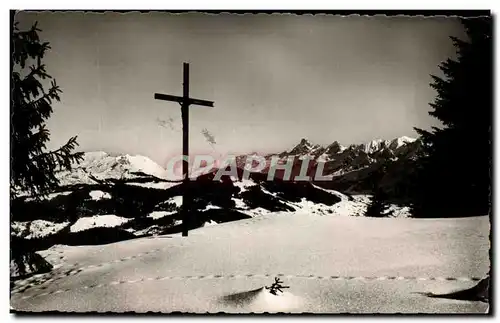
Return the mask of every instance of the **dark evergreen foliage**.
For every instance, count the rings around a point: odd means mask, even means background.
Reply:
[[[50,47],[48,42],[41,42],[38,34],[41,30],[34,24],[30,30],[24,31],[19,30],[16,22],[12,35],[12,64],[11,101],[11,171],[10,188],[11,194],[14,198],[20,191],[27,191],[36,197],[44,196],[52,189],[58,186],[59,182],[55,176],[55,171],[60,168],[71,169],[71,164],[82,159],[82,153],[71,153],[77,145],[76,137],[70,138],[66,144],[54,151],[47,151],[46,144],[49,140],[50,133],[44,122],[53,114],[52,105],[54,101],[60,101],[61,90],[54,79],[48,74],[42,60]],[[44,88],[50,79],[50,85],[47,91]]]
[[[42,257],[38,254],[34,252],[27,252],[23,253],[17,261],[11,264],[11,272],[13,272],[13,276],[11,282],[15,280],[24,278],[28,277],[34,273],[40,274],[49,272],[52,270],[53,266]]]
[[[370,217],[387,217],[390,215],[388,214],[384,214],[384,212],[387,206],[386,202],[388,198],[386,194],[382,191],[380,190],[376,190],[369,205],[368,206],[366,211],[365,216]]]
[[[490,197],[492,148],[491,147],[493,66],[492,61],[492,19],[488,17],[461,20],[467,34],[467,41],[451,37],[457,52],[457,59],[448,59],[439,66],[445,77],[432,76],[431,87],[436,90],[437,96],[434,102],[430,104],[433,110],[428,113],[442,122],[443,127],[435,127],[430,131],[416,129],[421,136],[424,145],[419,157],[419,166],[412,180],[414,184],[412,194],[414,215],[418,217],[435,217],[483,215],[489,213]]]
[[[284,181],[280,179],[274,179],[276,180],[262,182],[262,186],[269,191],[276,194],[276,196],[282,199],[294,202],[300,202],[304,198],[315,203],[321,203],[330,206],[340,202],[340,198],[323,190],[317,188],[309,182],[303,181]]]
[[[289,211],[293,211],[292,207],[284,203],[278,198],[268,194],[262,191],[262,187],[259,185],[248,187],[246,191],[239,193],[244,202],[251,208],[256,208],[260,207],[272,212]]]

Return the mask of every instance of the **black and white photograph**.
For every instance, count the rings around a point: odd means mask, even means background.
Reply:
[[[457,14],[360,14],[276,12],[130,11],[11,11],[10,25],[10,313],[50,313],[275,314],[490,314],[492,264],[493,100],[493,15],[487,10]]]

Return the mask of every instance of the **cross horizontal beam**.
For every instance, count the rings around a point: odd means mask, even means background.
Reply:
[[[210,107],[214,107],[214,102],[212,101],[203,100],[190,98],[185,99],[185,98],[180,96],[176,96],[158,93],[154,93],[154,98],[160,100],[177,102],[181,104],[185,103]]]

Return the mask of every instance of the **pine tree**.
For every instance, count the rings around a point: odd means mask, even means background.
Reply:
[[[59,182],[54,173],[60,168],[71,169],[72,162],[79,162],[82,158],[82,152],[71,153],[77,145],[76,136],[69,139],[67,143],[55,151],[47,151],[46,144],[49,140],[50,133],[45,124],[46,120],[50,117],[53,111],[51,106],[54,101],[60,101],[59,95],[62,91],[51,76],[47,74],[45,67],[41,62],[50,47],[48,42],[41,42],[38,34],[41,30],[34,24],[30,30],[24,31],[20,30],[15,22],[12,35],[12,63],[11,96],[11,171],[10,188],[12,199],[21,191],[26,191],[37,197],[44,196],[52,189],[58,186]],[[49,89],[45,91],[44,86],[51,80]]]
[[[491,173],[490,173],[492,153],[491,149],[492,91],[492,19],[488,17],[461,19],[467,35],[467,40],[450,37],[457,51],[457,59],[448,59],[439,65],[444,77],[431,75],[433,82],[429,85],[438,92],[435,101],[430,104],[432,110],[428,113],[442,122],[443,127],[433,127],[431,131],[416,129],[423,141],[423,148],[419,157],[419,168],[415,174],[416,185],[413,194],[414,215],[421,217],[465,216],[487,214],[489,210]]]
[[[388,197],[382,190],[378,189],[374,192],[372,199],[368,205],[365,214],[366,217],[387,217],[391,214],[385,213],[384,213],[387,207],[387,201]]]
[[[371,183],[370,187],[373,194],[372,198],[366,210],[364,215],[367,217],[385,217],[389,215],[384,213],[386,208],[389,200],[389,196],[384,190],[381,185],[382,180],[386,174],[390,163],[393,162],[387,162],[382,164],[371,176]]]

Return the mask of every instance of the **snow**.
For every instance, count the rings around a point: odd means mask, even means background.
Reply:
[[[327,205],[320,203],[315,203],[304,198],[300,202],[294,203],[288,203],[295,207],[296,211],[291,213],[306,213],[312,216],[317,215],[346,216],[363,216],[366,210],[367,205],[365,200],[370,197],[364,196],[353,196],[354,200],[349,200],[346,196],[342,194],[337,192],[340,197],[341,195],[341,201],[332,205]]]
[[[200,176],[207,174],[211,171],[218,168],[218,163],[221,161],[215,161],[211,162],[207,161],[209,163],[206,165],[201,167],[195,168],[197,166],[194,166],[190,169],[189,174],[189,178],[191,179],[195,179]],[[180,174],[175,177],[176,181],[178,179],[182,179],[182,177]]]
[[[111,199],[111,195],[109,193],[101,191],[102,190],[93,190],[95,191],[91,191],[89,194],[92,200],[99,201],[97,200],[107,199]]]
[[[330,160],[330,156],[328,154],[324,153],[320,155],[316,160],[318,162],[325,162]]]
[[[119,226],[131,220],[130,219],[116,216],[116,215],[109,214],[107,215],[97,215],[89,217],[84,217],[80,218],[71,226],[70,231],[73,232],[77,232],[97,227],[114,227]]]
[[[106,179],[135,178],[139,176],[133,173],[139,172],[157,177],[163,179],[168,179],[168,174],[166,170],[147,157],[139,155],[127,155],[113,156],[104,152],[86,152],[83,157],[84,159],[78,164],[74,164],[72,171],[62,171],[57,173],[57,176],[60,180],[62,185],[83,184],[92,184],[95,182],[89,177],[89,173],[99,179]]]
[[[304,138],[304,139],[301,140],[300,145],[307,149],[307,150],[311,149],[314,145],[308,140]]]
[[[252,180],[246,179],[239,179],[232,177],[233,183],[236,187],[240,188],[240,193],[247,191],[250,187],[258,185]]]
[[[209,204],[208,204],[204,210],[202,211],[205,211],[213,209],[221,209],[221,207]]]
[[[399,148],[409,143],[415,142],[417,139],[405,136],[401,136],[403,137],[399,137],[392,140],[390,144],[390,148],[394,150]]]
[[[278,293],[277,295],[272,295],[269,291],[261,289],[261,291],[258,295],[252,302],[248,308],[253,312],[260,313],[268,312],[272,313],[285,312],[289,312],[300,308],[301,303],[301,299],[289,292]]]
[[[242,200],[244,199],[238,198],[234,198],[233,196],[232,200],[235,202],[236,208],[241,209],[247,209],[248,207],[244,201]]]
[[[371,197],[367,195],[353,195],[353,200],[344,199],[340,202],[335,204],[331,208],[333,214],[343,216],[363,216],[365,214]]]
[[[129,182],[131,183],[127,183],[127,185],[138,186],[146,188],[161,189],[165,190],[177,185],[181,184],[180,183],[170,182],[160,182],[154,183],[156,182],[139,183]]]
[[[177,210],[178,209],[182,207],[182,200],[183,200],[182,196],[178,195],[180,196],[176,196],[169,198],[166,200],[158,204],[158,206],[161,205],[166,205],[171,204],[175,205],[172,207]]]
[[[11,235],[27,239],[31,239],[42,238],[56,233],[60,231],[69,225],[69,222],[65,222],[59,223],[43,220],[34,220],[30,222],[21,222],[15,221],[11,222]]]
[[[61,186],[63,186],[81,184],[96,184],[83,169],[79,168],[74,168],[70,171],[65,170],[57,173],[56,172],[56,177],[59,179],[60,183]]]
[[[173,214],[177,212],[175,211],[152,211],[147,217],[151,218],[155,220],[162,218],[166,216],[172,215]]]
[[[309,152],[304,156],[301,157],[307,157],[305,156],[311,157],[315,156],[318,152],[319,150],[323,149],[323,147],[319,145],[314,145],[314,146],[310,148]]]
[[[297,210],[303,211],[304,213],[308,214],[313,215],[326,207],[326,205],[319,203],[315,203],[308,200],[304,198],[302,198],[300,202],[290,203],[291,204],[295,206],[296,206]]]
[[[346,195],[334,190],[326,189],[316,185],[312,185],[316,188],[324,191],[336,196],[340,198],[341,201],[337,203],[332,206],[325,206],[322,208],[326,210],[321,212],[323,213],[327,212],[333,215],[348,216],[362,216],[364,215],[371,200],[372,196],[370,195],[356,194],[358,195],[352,195],[352,200]]]
[[[283,202],[286,204],[293,207],[296,211],[284,212],[279,213],[293,215],[297,213],[301,213],[308,214],[312,216],[316,215],[343,216],[364,216],[372,198],[372,195],[358,194],[352,195],[351,198],[346,195],[334,190],[326,189],[313,184],[315,188],[325,191],[340,198],[340,202],[331,205],[327,205],[320,203],[315,203],[303,197],[300,202]],[[237,209],[242,210],[246,214],[253,217],[269,214],[272,212],[260,207],[250,210],[242,198],[231,198],[235,203]],[[385,211],[388,216],[398,218],[410,217],[411,215],[409,207],[404,207],[391,204]],[[261,189],[265,193],[277,197],[277,193],[272,193],[264,188]]]
[[[387,208],[385,209],[383,213],[386,214],[390,214],[391,217],[411,217],[411,211],[409,207],[405,206],[406,207],[402,207],[392,204]]]
[[[270,195],[274,197],[278,197],[278,194],[274,192],[271,192],[265,188],[261,186],[261,191],[266,194]]]
[[[178,208],[182,206],[182,200],[183,200],[182,196],[174,196],[176,197],[169,198],[166,202],[175,204]]]
[[[43,200],[51,200],[59,196],[66,196],[72,193],[71,191],[63,191],[65,192],[60,192],[52,193],[48,194]],[[28,197],[24,200],[28,202],[30,201],[34,201],[35,199],[31,197]]]
[[[268,215],[272,213],[272,212],[268,210],[261,207],[257,207],[257,208],[245,210],[241,213],[254,217],[257,216]]]
[[[352,200],[345,195],[335,190],[325,189],[315,185],[313,185],[317,188],[339,197],[341,201],[330,207],[325,208],[327,211],[331,210],[331,213],[335,215],[350,216],[363,216],[366,212],[367,208],[370,203],[372,199],[372,195],[360,194],[352,195]],[[402,206],[391,204],[382,212],[390,217],[397,218],[406,218],[411,217],[411,209],[407,206]]]
[[[95,182],[89,177],[89,173],[99,179],[121,179],[119,178],[131,179],[139,177],[138,172],[154,176],[161,179],[172,180],[180,180],[182,176],[170,174],[162,167],[147,157],[139,155],[123,155],[115,156],[102,152],[88,152],[84,154],[84,160],[79,164],[74,164],[72,171],[59,171],[56,176],[61,180],[61,186],[79,184],[92,184]],[[404,136],[390,140],[377,139],[358,146],[366,152],[371,153],[381,149],[382,145],[389,146],[394,150],[408,143],[414,142],[416,139]],[[315,145],[304,139],[295,147],[300,151],[299,155],[308,156],[315,156],[323,147],[319,145]],[[134,183],[134,185],[164,189],[169,188],[179,183]],[[202,174],[206,173],[206,167],[201,167],[190,172],[190,178],[195,178]],[[318,160],[325,161],[331,159],[326,153],[319,156]],[[339,145],[341,152],[348,148]],[[212,167],[217,166],[214,161]]]
[[[302,213],[295,216],[278,216],[271,214],[255,218],[211,226],[190,231],[187,238],[177,234],[169,236],[150,237],[97,246],[60,247],[45,251],[41,255],[65,257],[63,265],[51,273],[52,282],[33,286],[25,291],[11,294],[12,309],[31,311],[91,311],[180,312],[209,313],[223,312],[242,313],[267,311],[331,313],[484,313],[488,305],[480,302],[459,301],[426,297],[425,292],[440,293],[471,287],[476,283],[469,281],[416,279],[428,277],[483,277],[489,272],[489,217],[434,219],[405,219],[350,217],[312,217]],[[271,284],[277,275],[289,287],[279,299],[261,289]],[[402,279],[336,279],[336,277],[407,277]],[[66,274],[74,267],[83,269]]]
[[[312,149],[316,149],[320,147],[321,146],[315,145],[314,145],[308,140],[304,138],[303,137],[300,142],[291,149],[287,151],[289,153],[294,152],[299,153],[295,155],[305,154],[307,154],[306,155],[310,153]],[[286,160],[285,156],[282,160]]]
[[[302,302],[302,300],[291,293],[286,291],[282,293],[273,294],[264,288],[260,288],[251,291],[229,295],[223,298],[222,302],[230,306],[249,310],[255,313],[262,313],[269,312],[267,313],[289,312],[299,308]]]
[[[370,203],[372,199],[372,195],[364,194],[358,194],[352,195],[352,200],[347,197],[346,195],[334,190],[326,189],[320,187],[316,185],[313,185],[317,188],[339,197],[342,200],[329,208],[333,214],[337,215],[348,216],[363,216],[366,212],[367,208]],[[406,218],[411,217],[411,212],[410,207],[406,206],[402,206],[391,204],[384,210],[383,214],[386,214],[390,217],[397,218]]]
[[[205,222],[204,226],[210,226],[217,225],[218,223],[212,220]]]
[[[50,271],[54,267],[38,254],[36,253],[27,253],[17,257],[17,259],[11,259],[10,264],[10,278],[16,278],[27,275],[31,275],[42,274]]]
[[[365,153],[370,154],[374,153],[380,150],[384,147],[391,148],[389,149],[395,150],[409,143],[411,143],[418,140],[407,136],[402,136],[392,140],[376,139],[366,143],[361,144],[361,148]]]
[[[164,228],[160,226],[156,225],[154,225],[147,228],[140,230],[135,231],[135,230],[131,228],[125,230],[132,233],[137,236],[148,235],[155,236],[162,232]]]
[[[368,154],[374,153],[375,152],[381,149],[384,144],[387,146],[388,146],[390,142],[386,140],[380,139],[376,139],[364,144],[362,144],[363,151]]]
[[[130,172],[141,172],[155,176],[159,178],[165,178],[166,180],[167,175],[166,170],[153,161],[147,157],[139,155],[132,156],[128,154],[120,158],[124,159],[129,162],[131,166],[129,169]]]

